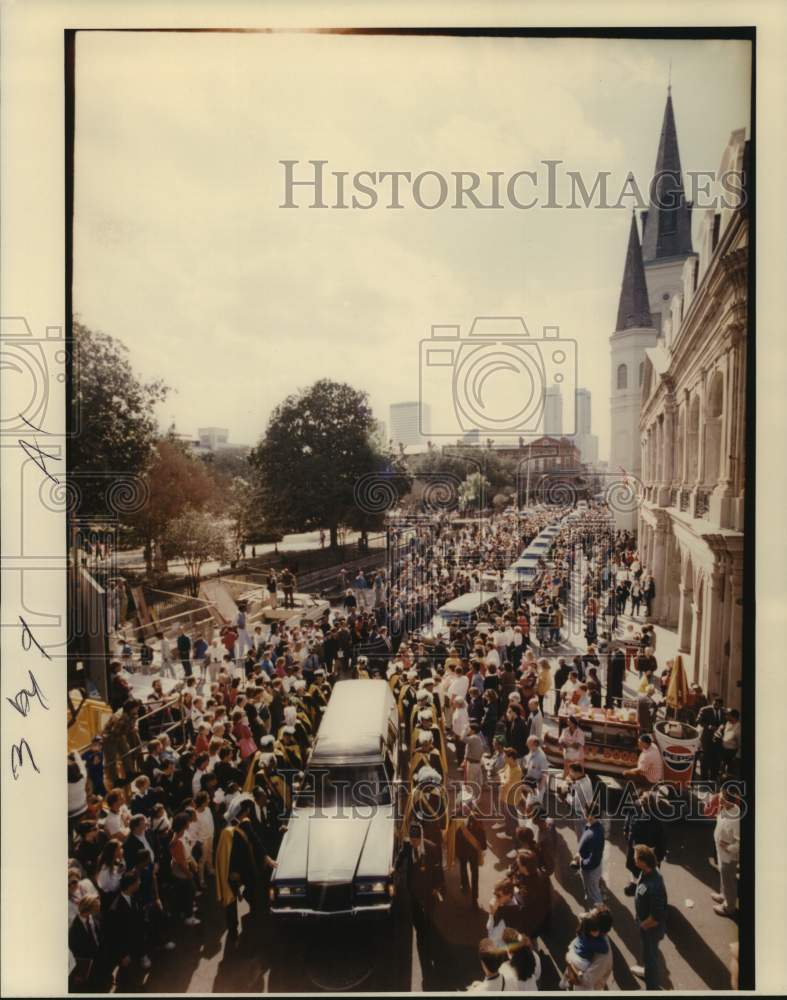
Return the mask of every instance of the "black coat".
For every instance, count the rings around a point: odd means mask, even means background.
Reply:
[[[134,958],[141,957],[145,952],[145,933],[144,918],[140,907],[135,901],[135,896],[130,896],[131,903],[120,893],[110,908],[108,920],[108,946],[114,962],[118,963],[122,958],[128,955]]]

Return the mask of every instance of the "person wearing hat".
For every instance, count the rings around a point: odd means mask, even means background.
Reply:
[[[409,735],[412,715],[417,703],[418,679],[417,670],[408,670],[400,687],[398,701],[398,707],[400,722],[405,735]]]
[[[279,767],[290,786],[297,773],[303,770],[304,760],[297,740],[295,727],[286,723],[280,730],[275,746],[275,752],[279,760]]]
[[[216,890],[218,900],[224,908],[229,941],[234,942],[238,936],[238,899],[245,895],[253,913],[256,905],[256,884],[258,868],[257,856],[263,852],[252,829],[251,816],[254,809],[254,800],[249,796],[239,796],[228,809],[228,822],[220,834],[216,854]]]
[[[422,708],[415,719],[411,736],[411,747],[416,748],[420,733],[425,731],[431,734],[432,742],[441,759],[442,765],[442,774],[447,776],[448,770],[445,740],[441,726],[435,721],[432,705],[426,708]]]
[[[410,776],[411,782],[421,767],[428,766],[437,771],[443,781],[447,776],[440,753],[434,746],[433,735],[431,729],[415,729],[414,749],[410,762]]]
[[[408,840],[411,823],[420,824],[426,830],[427,836],[437,841],[447,831],[450,818],[446,790],[440,773],[428,764],[420,767],[414,775],[410,793],[405,811],[403,825],[403,840]]]

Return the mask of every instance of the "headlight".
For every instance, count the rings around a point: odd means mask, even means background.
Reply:
[[[356,882],[355,887],[356,892],[360,895],[373,895],[377,896],[384,895],[393,895],[393,884],[389,878],[374,879],[364,880]]]
[[[273,885],[270,890],[272,899],[281,898],[299,897],[306,895],[306,888],[305,884],[297,884],[293,885]]]

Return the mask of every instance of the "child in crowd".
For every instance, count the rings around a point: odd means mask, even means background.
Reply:
[[[592,913],[584,913],[580,917],[575,938],[572,941],[566,954],[566,968],[559,984],[560,988],[566,990],[571,989],[579,980],[583,972],[587,970],[595,957],[608,951],[609,945],[605,936],[601,934],[597,916]]]

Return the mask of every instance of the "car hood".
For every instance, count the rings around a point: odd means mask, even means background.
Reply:
[[[388,874],[392,867],[395,826],[393,807],[376,807],[375,813],[371,818],[351,815],[348,808],[339,811],[322,809],[317,817],[312,808],[294,811],[281,845],[277,860],[277,867],[273,881],[303,880],[322,883],[348,883],[357,877],[380,877]]]

